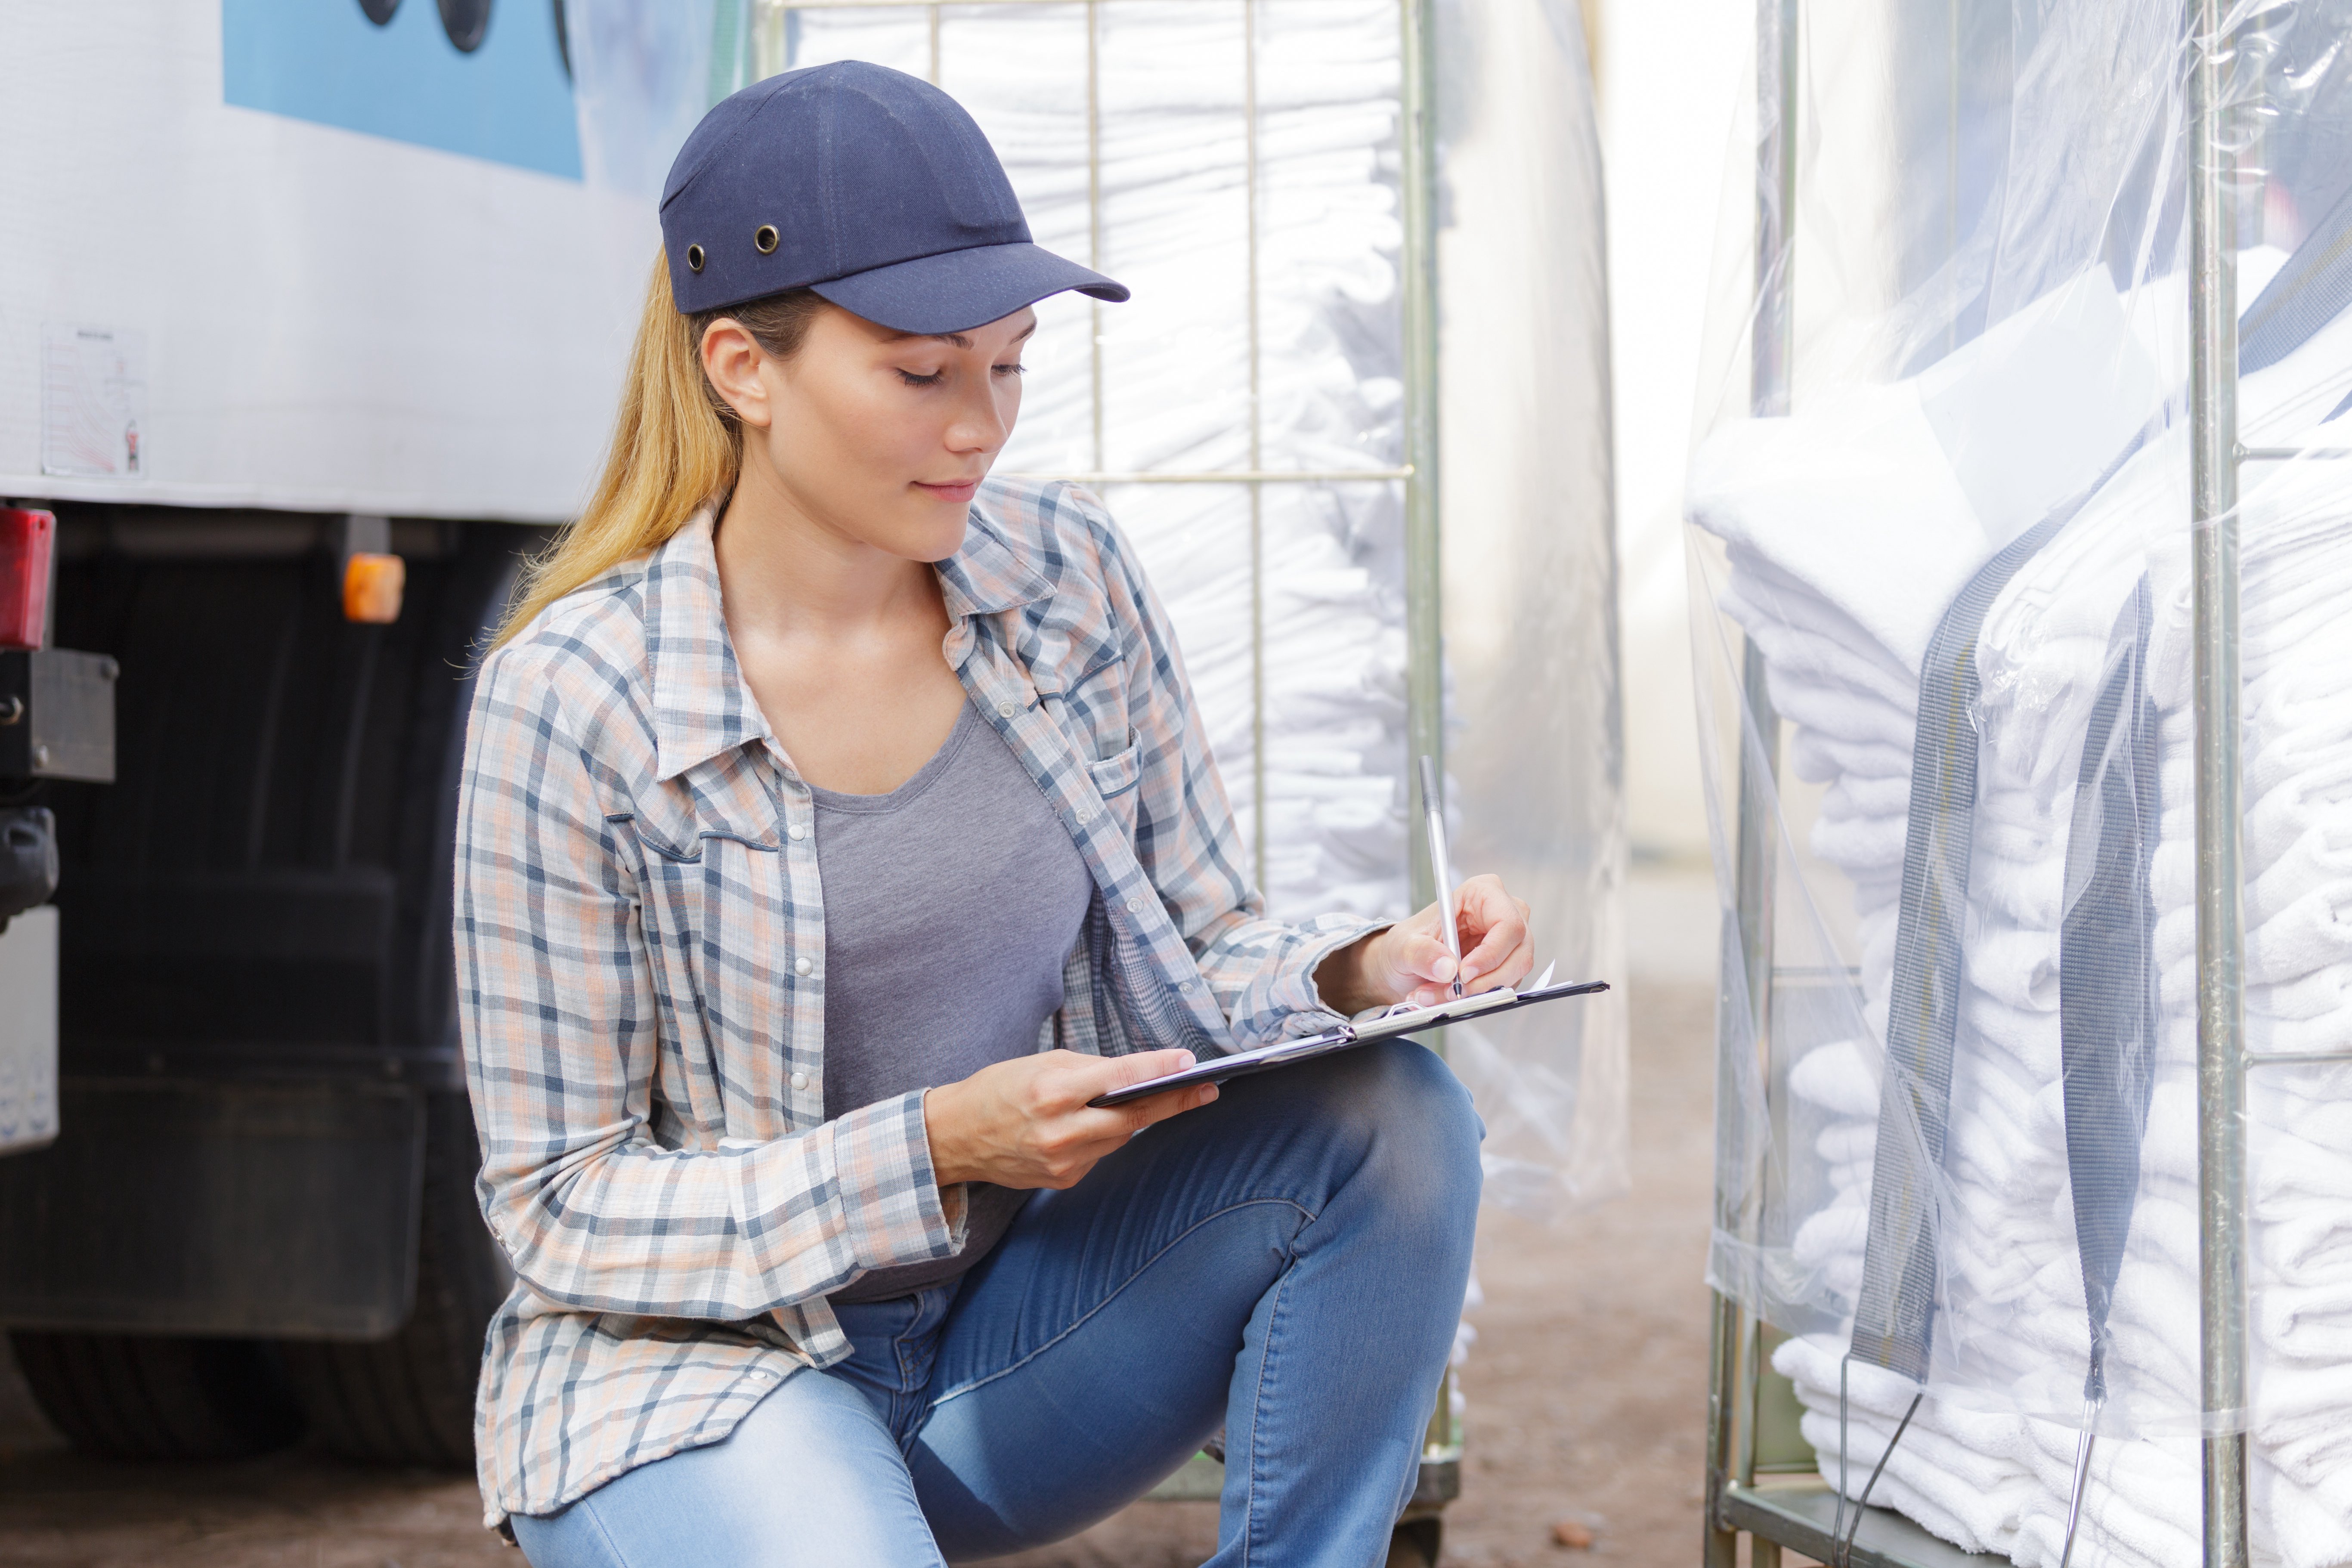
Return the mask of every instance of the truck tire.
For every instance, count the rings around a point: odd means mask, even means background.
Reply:
[[[467,1102],[462,1094],[436,1093],[428,1100],[425,1173],[415,1307],[405,1325],[387,1339],[372,1342],[285,1342],[279,1346],[295,1400],[308,1417],[317,1443],[334,1453],[361,1461],[457,1468],[472,1468],[475,1392],[488,1321],[511,1285],[511,1275],[480,1216],[472,1185],[480,1162]]]
[[[22,1375],[45,1416],[75,1446],[89,1453],[122,1459],[225,1459],[249,1457],[292,1442],[303,1423],[273,1347],[258,1341],[17,1331],[9,1336]]]

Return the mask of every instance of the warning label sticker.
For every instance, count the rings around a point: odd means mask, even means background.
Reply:
[[[144,479],[148,465],[144,448],[147,386],[144,332],[45,321],[43,331],[43,472],[55,476],[110,479]]]

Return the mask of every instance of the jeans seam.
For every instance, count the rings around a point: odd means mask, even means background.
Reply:
[[[1290,1207],[1305,1216],[1308,1226],[1319,1217],[1291,1198],[1265,1197],[1245,1200],[1201,1217],[1145,1260],[1109,1294],[1053,1337],[1003,1368],[930,1399],[930,1409],[935,1410],[942,1405],[1018,1371],[1062,1342],[1108,1307],[1150,1268],[1194,1233],[1213,1221],[1249,1207],[1270,1205]]]
[[[583,1510],[608,1551],[611,1562],[619,1568],[629,1568],[628,1557],[621,1549],[593,1503],[593,1496],[585,1496],[573,1504]]]
[[[1286,1267],[1274,1287],[1275,1302],[1269,1314],[1265,1345],[1253,1397],[1246,1489],[1241,1531],[1242,1554],[1239,1568],[1247,1568],[1254,1554],[1257,1525],[1256,1494],[1261,1476],[1262,1423],[1268,1380],[1276,1357],[1276,1337],[1281,1322],[1287,1285],[1293,1274],[1293,1267]]]
[[[906,1441],[899,1429],[910,1424],[911,1407],[915,1400],[909,1347],[915,1333],[920,1332],[921,1312],[919,1308],[908,1332],[893,1337],[892,1345],[898,1371],[897,1386],[891,1390],[890,1414],[887,1423],[892,1438],[904,1451]]]

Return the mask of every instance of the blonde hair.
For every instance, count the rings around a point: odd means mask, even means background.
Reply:
[[[491,647],[504,646],[551,604],[623,563],[665,543],[701,509],[722,505],[736,485],[743,435],[736,414],[710,384],[701,364],[700,343],[709,324],[723,318],[738,321],[772,355],[787,360],[798,352],[825,302],[808,289],[791,290],[732,308],[688,316],[676,307],[666,258],[657,255],[648,286],[604,468],[587,507],[526,570]]]

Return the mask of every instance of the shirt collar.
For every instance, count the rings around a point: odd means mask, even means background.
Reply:
[[[1053,596],[1053,584],[1019,556],[976,500],[969,510],[965,540],[957,552],[937,565],[950,617],[958,622],[973,616],[995,614]]]
[[[652,553],[644,580],[645,619],[658,780],[667,782],[700,763],[753,741],[772,741],[774,735],[741,673],[726,624],[714,549],[714,515],[706,508]],[[969,620],[1051,597],[1052,584],[1020,557],[974,501],[961,548],[936,567],[951,625],[947,640],[950,660],[959,664],[971,645]]]
[[[705,760],[773,733],[742,678],[725,621],[713,545],[713,516],[705,509],[652,553],[644,580],[644,613],[656,754],[656,779],[667,782]]]

